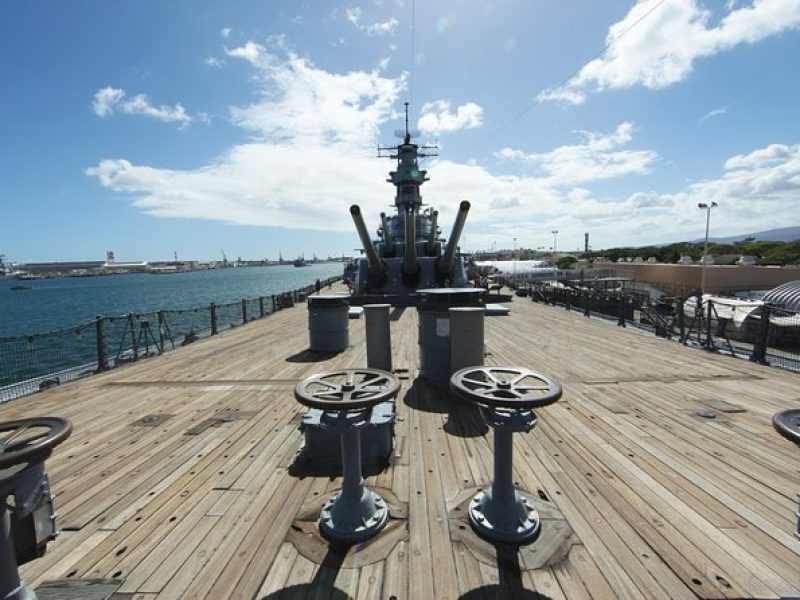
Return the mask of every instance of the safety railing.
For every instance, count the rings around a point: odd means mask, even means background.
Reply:
[[[145,313],[130,313],[117,316],[98,316],[94,321],[82,323],[72,327],[42,334],[7,337],[0,337],[0,403],[23,396],[121,365],[159,354],[262,318],[302,300],[317,289],[314,284],[275,295],[247,298],[234,302],[179,309],[167,309]],[[328,286],[342,278],[335,277],[320,281],[320,286]]]
[[[706,299],[699,302],[696,297],[651,299],[647,294],[635,291],[605,291],[541,283],[516,285],[517,295],[530,297],[533,301],[562,307],[569,311],[579,311],[585,316],[610,320],[623,327],[632,326],[649,331],[657,336],[675,340],[685,345],[690,345],[793,371],[800,372],[800,314],[770,305],[757,306],[732,300]]]

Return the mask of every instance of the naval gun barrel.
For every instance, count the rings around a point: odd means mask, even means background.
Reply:
[[[412,210],[405,210],[405,249],[403,269],[404,274],[408,276],[412,276],[416,274],[418,269],[416,251],[416,213]]]
[[[374,248],[362,216],[359,206],[354,204],[350,208],[350,212],[352,217],[365,252],[369,268],[369,273],[371,277],[377,277],[383,274],[384,267]]]
[[[381,212],[380,216],[382,225],[384,249],[384,256],[394,256],[394,243],[391,238],[391,234],[389,228],[387,217],[385,212]]]
[[[469,201],[461,201],[453,228],[443,255],[438,260],[436,264],[437,271],[444,275],[448,275],[452,269],[456,248],[459,242],[470,206]]]
[[[437,230],[438,211],[434,210],[431,214],[431,227],[426,247],[426,253],[431,256],[433,256],[435,252],[435,245]]]

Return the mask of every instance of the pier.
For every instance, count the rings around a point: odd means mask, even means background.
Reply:
[[[443,395],[418,378],[417,310],[393,309],[391,322],[392,362],[401,385],[390,464],[365,468],[366,485],[379,492],[389,506],[390,524],[368,543],[345,550],[319,542],[312,530],[322,502],[341,486],[341,476],[310,468],[296,458],[303,439],[297,425],[305,409],[292,398],[294,384],[313,373],[366,366],[364,319],[350,321],[350,346],[340,354],[316,355],[309,352],[305,303],[195,344],[0,406],[0,421],[48,414],[71,419],[75,430],[47,462],[62,532],[43,557],[22,567],[24,581],[44,597],[47,589],[106,585],[111,598],[144,600],[190,598],[344,597],[395,599],[508,597],[591,598],[771,598],[800,596],[800,543],[795,536],[795,496],[800,490],[800,451],[772,430],[772,414],[800,405],[798,375],[690,347],[517,297],[507,317],[486,317],[486,365],[519,365],[549,374],[563,385],[562,400],[537,412],[540,423],[534,431],[514,434],[514,481],[535,503],[543,519],[542,538],[517,552],[481,541],[460,514],[474,493],[492,481],[494,435],[474,408]]]

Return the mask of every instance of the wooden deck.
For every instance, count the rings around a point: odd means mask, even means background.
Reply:
[[[800,597],[800,543],[793,535],[796,492],[800,492],[800,450],[776,435],[770,422],[773,412],[800,405],[800,377],[743,361],[715,355],[523,299],[514,300],[511,316],[486,318],[487,364],[517,364],[547,373],[563,383],[563,400],[539,412],[539,426],[530,433],[515,435],[515,477],[539,504],[560,514],[571,529],[549,564],[535,569],[536,545],[518,554],[481,544],[454,514],[473,490],[491,481],[491,437],[474,411],[452,404],[415,379],[418,366],[417,311],[407,308],[392,325],[393,366],[403,370],[392,465],[371,472],[367,482],[389,496],[394,519],[390,530],[345,555],[321,545],[293,521],[308,515],[340,484],[337,478],[315,475],[294,462],[302,441],[297,422],[303,410],[292,398],[292,386],[307,375],[344,366],[365,366],[364,319],[350,322],[350,349],[339,355],[315,363],[307,352],[307,310],[304,304],[168,354],[0,406],[0,419],[56,414],[73,420],[74,433],[47,462],[63,531],[44,557],[22,567],[23,578],[33,589],[50,580],[116,579],[121,583],[112,598],[144,599],[284,597],[434,599],[493,597],[612,598]],[[703,409],[717,412],[714,420],[696,416]],[[213,420],[224,413],[237,417],[228,423]]]

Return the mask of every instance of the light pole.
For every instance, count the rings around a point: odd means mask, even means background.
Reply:
[[[557,252],[557,236],[559,232],[557,229],[551,231],[554,237],[553,250],[554,277],[557,280],[557,260],[556,256]]]
[[[514,279],[516,276],[516,247],[517,239],[515,236],[513,239],[513,250],[512,254],[513,266],[513,271]]]
[[[706,210],[706,224],[705,235],[704,250],[702,260],[701,285],[701,297],[705,290],[706,278],[706,266],[708,255],[707,255],[709,232],[710,219],[711,209],[719,205],[715,202],[711,202],[710,204],[704,203],[698,203],[698,208]]]

